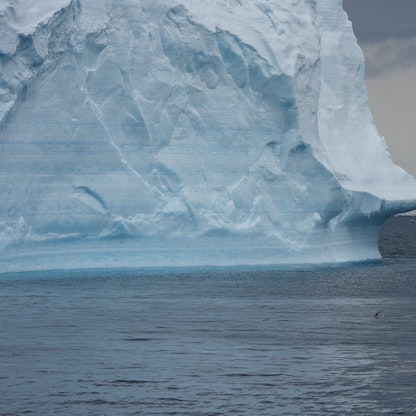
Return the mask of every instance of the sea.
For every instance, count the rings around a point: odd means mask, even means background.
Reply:
[[[232,268],[62,271],[0,274],[0,415],[67,415],[71,416],[160,415],[191,415],[195,416],[238,415],[256,416],[279,415],[416,415],[416,217],[391,218],[383,228],[380,238],[381,261],[315,266],[280,266]]]

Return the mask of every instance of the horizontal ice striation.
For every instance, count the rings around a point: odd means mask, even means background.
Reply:
[[[155,0],[70,0],[25,2],[17,0],[0,0],[0,228],[1,266],[3,270],[65,267],[242,264],[343,261],[378,257],[377,241],[380,224],[390,215],[416,208],[416,185],[414,179],[392,163],[383,139],[378,135],[369,112],[364,84],[363,58],[340,0]]]

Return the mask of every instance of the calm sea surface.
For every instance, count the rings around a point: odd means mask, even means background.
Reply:
[[[202,415],[416,415],[416,260],[412,258],[416,240],[416,225],[408,218],[389,225],[383,231],[380,245],[387,258],[379,262],[317,267],[144,271],[120,270],[0,275],[0,415]]]

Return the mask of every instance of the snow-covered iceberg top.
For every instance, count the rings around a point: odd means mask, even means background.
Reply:
[[[5,270],[31,268],[75,267],[113,265],[144,266],[342,261],[378,257],[377,242],[379,226],[390,215],[416,208],[416,180],[392,163],[384,140],[377,132],[369,112],[364,80],[364,60],[340,0],[87,0],[0,0],[0,266]]]

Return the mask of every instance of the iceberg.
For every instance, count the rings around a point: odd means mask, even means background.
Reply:
[[[79,0],[33,1],[0,0],[0,265],[2,271],[95,267],[134,267],[335,262],[379,258],[377,244],[380,226],[387,217],[416,208],[416,181],[393,163],[384,140],[377,132],[370,114],[364,80],[364,59],[340,0]]]

